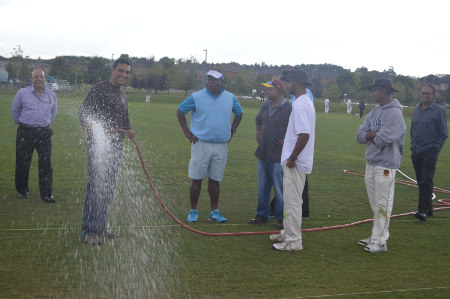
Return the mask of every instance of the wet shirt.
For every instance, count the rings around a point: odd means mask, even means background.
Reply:
[[[424,110],[422,108],[423,103],[421,103],[415,108],[413,112],[410,131],[411,141],[411,150],[417,153],[421,153],[434,148],[438,153],[442,148],[448,136],[446,114],[445,110],[433,101],[431,105]]]
[[[120,87],[114,85],[107,80],[96,84],[92,87],[83,103],[79,109],[78,116],[81,124],[84,128],[88,123],[89,119],[100,122],[105,128],[120,129],[128,130],[131,129],[128,112],[128,105],[125,91]]]
[[[51,90],[46,87],[40,96],[34,89],[33,85],[31,85],[18,91],[12,103],[11,110],[12,117],[15,124],[23,124],[34,127],[46,127],[50,125],[56,117],[57,109],[57,101],[56,94]]]

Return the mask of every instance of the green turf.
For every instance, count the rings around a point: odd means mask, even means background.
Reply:
[[[303,252],[279,252],[272,250],[268,235],[221,237],[208,237],[192,233],[175,224],[160,207],[147,183],[132,142],[126,142],[115,202],[111,205],[110,226],[122,236],[97,248],[83,245],[79,239],[87,176],[85,140],[76,117],[77,110],[87,92],[58,93],[58,115],[52,127],[54,131],[53,142],[54,195],[59,202],[53,205],[42,203],[38,197],[37,158],[33,159],[30,176],[30,199],[18,199],[14,188],[15,136],[16,128],[10,116],[10,106],[16,90],[0,89],[1,146],[0,151],[0,298],[285,298],[297,298],[330,295],[341,298],[450,298],[449,268],[450,264],[450,210],[438,211],[430,221],[422,223],[409,216],[393,219],[390,226],[389,251],[376,254],[368,254],[356,242],[370,235],[371,223],[343,229],[304,233]],[[363,120],[344,113],[345,105],[334,104],[328,116],[323,113],[323,102],[316,100],[317,115],[315,157],[313,172],[309,177],[311,218],[304,221],[303,229],[350,223],[371,217],[363,179],[343,173],[344,169],[365,169],[364,146],[355,143],[355,133]],[[177,122],[175,106],[187,96],[183,94],[152,94],[151,104],[144,103],[145,93],[128,89],[131,122],[156,188],[170,210],[185,223],[189,204],[187,171],[190,153],[190,147]],[[230,144],[228,162],[221,188],[219,207],[228,221],[226,225],[207,222],[209,199],[204,184],[199,204],[200,217],[196,229],[211,232],[275,231],[275,221],[257,226],[245,224],[255,215],[257,200],[254,120],[261,103],[242,100],[244,115],[242,123]],[[397,184],[393,214],[415,211],[417,204],[417,190]],[[436,186],[448,188],[450,154],[447,142],[440,156],[435,181]],[[413,177],[408,138],[401,170]],[[406,124],[409,129],[411,109],[406,109]]]

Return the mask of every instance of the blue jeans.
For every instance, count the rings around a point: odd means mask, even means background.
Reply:
[[[257,213],[256,215],[262,218],[267,219],[269,218],[271,193],[272,187],[274,188],[275,196],[275,217],[279,220],[283,220],[283,211],[284,207],[283,196],[283,170],[281,164],[259,159],[257,169],[258,197],[258,202]]]
[[[118,134],[114,134],[107,143],[99,142],[92,140],[88,140],[88,170],[89,180],[87,186],[86,198],[84,207],[83,222],[81,239],[90,234],[103,234],[108,227],[108,218],[109,204],[113,201],[116,184],[116,180],[122,157],[123,138]]]

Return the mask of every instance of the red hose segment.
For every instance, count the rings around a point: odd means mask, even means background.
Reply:
[[[279,231],[242,232],[226,233],[218,233],[204,232],[193,228],[180,221],[167,207],[162,200],[159,195],[151,179],[139,146],[134,137],[130,138],[135,146],[148,182],[157,200],[168,215],[177,223],[184,228],[190,231],[201,235],[210,236],[235,236],[250,235],[273,234],[279,233]],[[328,230],[349,227],[374,221],[372,219],[368,219],[346,224],[317,228],[303,229],[302,232],[310,232]],[[435,208],[434,210],[450,209],[450,200],[439,199],[440,204],[434,204],[434,206],[445,206],[441,208]],[[344,173],[364,177],[363,171],[353,170],[344,170]],[[402,180],[396,180],[397,183],[417,188],[417,184]],[[434,188],[435,192],[450,194],[449,190]],[[400,214],[390,216],[394,218],[414,214],[414,212]],[[110,131],[118,131],[123,132],[128,135],[129,131],[120,129],[114,129]]]

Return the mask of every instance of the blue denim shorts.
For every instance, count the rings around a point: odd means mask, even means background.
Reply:
[[[196,144],[191,144],[191,157],[189,165],[189,178],[196,180],[200,180],[208,177],[213,180],[220,182],[223,178],[223,174],[225,170],[226,162],[228,151],[227,143],[210,143],[199,140]]]

